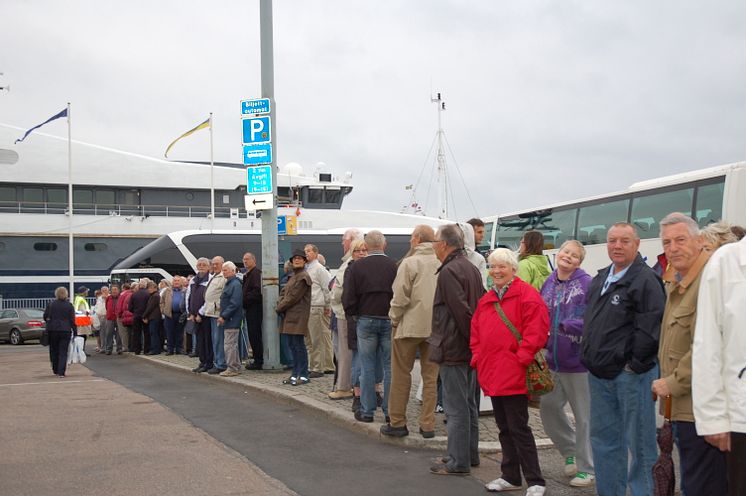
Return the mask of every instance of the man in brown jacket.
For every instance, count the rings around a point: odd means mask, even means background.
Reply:
[[[309,274],[305,271],[306,255],[302,250],[295,250],[291,259],[293,274],[281,292],[275,311],[283,317],[280,333],[288,335],[288,343],[293,356],[293,374],[282,382],[294,386],[307,384],[309,380],[307,350],[305,344],[305,338],[308,334],[308,323],[310,318],[312,282]]]
[[[462,230],[456,225],[445,225],[438,229],[434,245],[436,255],[442,264],[438,271],[438,277],[433,306],[432,335],[428,340],[430,347],[430,360],[440,365],[440,374],[443,390],[444,406],[448,421],[447,426],[448,441],[447,454],[431,467],[431,473],[442,475],[465,475],[470,473],[470,467],[479,465],[478,442],[478,410],[474,393],[476,386],[475,372],[470,366],[471,357],[470,340],[471,319],[478,302],[484,292],[481,273],[464,255],[464,244]]]
[[[392,377],[389,398],[389,413],[391,422],[380,427],[381,434],[396,437],[402,437],[410,434],[407,427],[406,410],[410,394],[413,368],[417,352],[419,349],[421,373],[423,384],[423,403],[419,421],[420,433],[424,438],[433,438],[435,422],[434,411],[436,406],[438,365],[429,360],[429,347],[427,340],[431,334],[433,302],[437,280],[437,271],[441,263],[435,255],[433,244],[435,234],[433,228],[427,225],[420,225],[415,227],[410,240],[410,255],[400,263],[393,286],[393,296],[390,307],[389,316],[391,320],[393,338],[391,348]]]
[[[692,376],[692,347],[694,338],[697,303],[701,273],[711,253],[703,250],[697,223],[685,214],[674,212],[661,220],[661,238],[666,257],[670,265],[664,276],[667,283],[667,299],[662,322],[658,356],[661,378],[652,382],[652,391],[661,398],[662,405],[669,396],[672,405],[671,414],[677,446],[679,451],[682,493],[690,495],[718,495],[727,493],[726,463],[724,453],[706,442],[704,438],[697,435],[694,421],[691,384]]]

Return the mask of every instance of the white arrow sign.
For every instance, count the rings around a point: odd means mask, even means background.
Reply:
[[[274,208],[273,197],[273,193],[268,193],[265,194],[244,195],[245,203],[245,209],[248,211],[265,210]]]

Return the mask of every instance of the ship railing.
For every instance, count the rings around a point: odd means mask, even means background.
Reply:
[[[210,206],[172,205],[160,205],[156,204],[142,205],[107,204],[75,203],[73,207],[74,215],[118,216],[149,217],[185,217],[206,218],[210,213]],[[67,213],[67,204],[51,202],[16,202],[0,201],[0,212],[10,213],[63,214]],[[215,218],[229,218],[237,216],[246,218],[247,214],[246,210],[228,207],[215,206]]]
[[[0,309],[29,309],[38,308],[42,309],[46,308],[47,304],[55,298],[4,298],[0,294]],[[96,297],[89,297],[87,300],[92,309],[95,304],[96,302]]]

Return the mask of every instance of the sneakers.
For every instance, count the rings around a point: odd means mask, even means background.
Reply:
[[[577,472],[577,468],[574,456],[569,456],[565,458],[564,474],[569,477],[573,477]]]
[[[291,380],[291,385],[294,386],[304,385],[309,383],[310,382],[309,378],[303,377],[301,376],[294,380]]]
[[[282,384],[289,385],[290,385],[296,382],[297,380],[297,378],[293,376],[290,376],[282,381]]]
[[[436,405],[435,413],[444,413],[444,409],[442,405],[438,404],[439,405]]]
[[[529,487],[528,488],[526,492],[526,496],[542,496],[544,495],[546,490],[545,486],[534,485]]]
[[[219,373],[219,376],[224,377],[235,377],[241,375],[239,374],[241,373],[230,370],[226,370],[224,371]]]
[[[409,433],[407,426],[399,427],[395,427],[388,423],[381,426],[380,431],[381,434],[386,436],[393,437],[406,437]]]
[[[571,480],[569,484],[574,487],[586,487],[590,486],[594,484],[594,479],[595,479],[594,475],[584,472],[578,472],[572,480]]]
[[[485,487],[487,491],[494,492],[501,492],[508,491],[519,490],[523,487],[519,485],[514,485],[505,480],[501,478],[498,478],[486,484]],[[531,486],[534,487],[541,487],[539,486]],[[527,495],[529,494],[527,491]]]
[[[353,393],[350,391],[344,391],[339,390],[328,393],[328,398],[334,400],[339,400],[348,399],[353,397]]]
[[[206,371],[208,374],[213,375],[219,374],[226,370],[227,369],[222,369],[215,367],[214,367]]]
[[[202,366],[195,367],[197,368],[192,369],[192,372],[197,373],[202,373],[206,371],[207,370],[206,368]]]

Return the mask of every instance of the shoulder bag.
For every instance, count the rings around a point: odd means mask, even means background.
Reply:
[[[528,391],[529,399],[549,393],[554,389],[554,385],[551,373],[543,353],[540,349],[535,355],[534,360],[528,366],[526,372],[526,382]],[[522,341],[522,336],[506,315],[499,302],[495,302],[495,309],[502,320],[509,329],[519,343]]]

